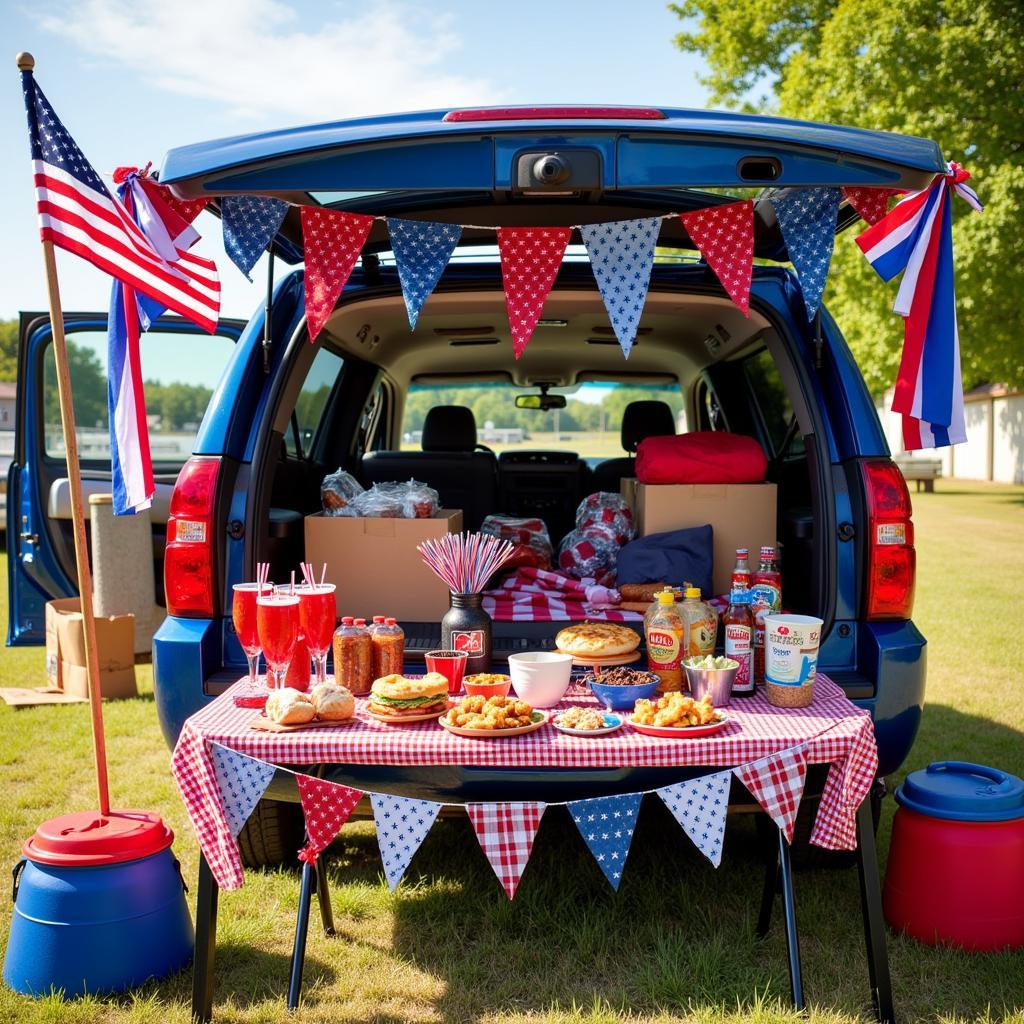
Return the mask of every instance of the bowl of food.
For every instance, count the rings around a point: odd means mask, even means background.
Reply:
[[[597,698],[609,710],[632,710],[637,699],[651,698],[658,690],[659,680],[658,676],[652,672],[624,667],[618,667],[601,670],[585,678],[591,690]]]
[[[486,697],[498,696],[507,698],[511,687],[511,679],[508,675],[489,673],[476,673],[463,677],[463,686],[467,694]]]
[[[519,698],[536,708],[551,708],[562,700],[569,687],[573,660],[571,654],[555,652],[524,652],[509,655],[508,659],[512,687]]]
[[[721,707],[729,704],[732,688],[739,666],[736,660],[721,656],[717,657],[709,655],[702,657],[691,657],[682,662],[691,695],[697,702],[708,696],[715,707]]]

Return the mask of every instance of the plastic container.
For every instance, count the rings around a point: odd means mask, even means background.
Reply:
[[[950,761],[932,763],[925,769],[910,773],[895,793],[897,803],[882,902],[887,922],[893,927],[928,945],[946,944],[980,952],[1024,947],[1024,780],[988,766]]]
[[[718,616],[713,608],[701,600],[701,590],[695,587],[688,587],[684,593],[684,600],[679,609],[679,614],[683,623],[682,658],[713,655],[717,638]]]
[[[658,608],[647,624],[645,633],[649,670],[659,677],[659,692],[681,691],[683,676],[681,661],[685,654],[685,623],[676,605],[674,591],[666,590],[657,594]]]
[[[370,636],[372,647],[373,680],[386,675],[402,673],[404,661],[404,632],[398,624],[396,619],[388,617],[381,624],[371,627]]]
[[[357,620],[365,624],[360,627],[352,616],[344,616],[340,627],[335,631],[332,643],[335,681],[340,685],[347,687],[354,695],[368,694],[373,681],[373,665],[372,642],[364,620]]]
[[[62,988],[66,997],[119,992],[181,969],[190,961],[193,950],[193,931],[178,865],[170,848],[174,835],[157,816],[141,811],[118,811],[102,817],[97,811],[70,814],[44,822],[23,846],[24,858],[15,869],[14,909],[3,971],[4,983],[18,992],[37,996]]]
[[[788,614],[764,615],[764,637],[765,689],[769,703],[781,707],[805,707],[813,702],[813,686],[823,623],[822,619],[812,616]]]

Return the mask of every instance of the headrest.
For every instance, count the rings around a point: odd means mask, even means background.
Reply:
[[[476,448],[477,436],[475,419],[472,410],[462,406],[435,406],[428,411],[424,422],[421,445],[424,452],[471,452]]]
[[[635,452],[639,443],[649,437],[655,436],[672,435],[676,433],[675,420],[669,405],[662,400],[643,400],[632,402],[625,407],[621,427],[621,446],[628,452]]]

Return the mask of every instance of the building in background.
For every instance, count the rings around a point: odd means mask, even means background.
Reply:
[[[0,382],[0,431],[13,431],[15,422],[15,412],[16,384],[12,382]],[[0,452],[4,451],[0,447]]]

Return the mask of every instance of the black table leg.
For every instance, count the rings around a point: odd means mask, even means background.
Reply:
[[[321,855],[316,864],[316,890],[322,924],[325,936],[330,937],[335,935],[335,929],[325,861]]]
[[[780,827],[778,834],[779,859],[783,908],[784,915],[792,998],[796,1010],[801,1010],[805,1007],[793,885],[793,874],[789,846],[784,833]]]
[[[858,866],[863,917],[871,993],[877,1019],[882,1024],[895,1024],[895,1020],[884,923],[871,802],[870,795],[861,804],[857,812]]]
[[[755,934],[758,939],[765,939],[769,933],[775,897],[779,889],[779,862],[777,852],[766,864],[761,902]]]
[[[295,1010],[300,1000],[305,953],[307,940],[311,895],[316,886],[317,868],[305,862],[302,869],[300,892],[287,1001],[288,1010]]]
[[[193,966],[192,1003],[192,1020],[198,1024],[209,1024],[212,1018],[212,1010],[217,910],[219,889],[204,855],[200,853],[197,893],[195,942]]]

